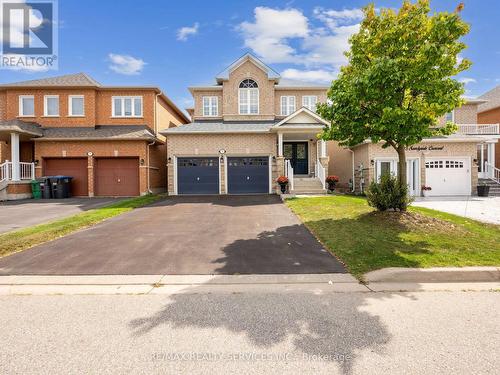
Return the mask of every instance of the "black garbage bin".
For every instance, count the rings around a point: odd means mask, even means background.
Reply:
[[[52,195],[53,198],[60,199],[69,198],[71,195],[71,188],[70,186],[72,177],[68,176],[53,176],[49,177]]]
[[[51,197],[51,189],[50,182],[48,177],[42,177],[37,179],[38,183],[39,182],[41,193],[41,197],[44,199],[50,199]]]

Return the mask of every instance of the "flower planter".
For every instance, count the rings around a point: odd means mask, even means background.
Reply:
[[[337,183],[328,183],[328,189],[331,193],[332,192],[335,190],[336,184]]]
[[[478,185],[477,188],[478,196],[483,197],[488,197],[489,193],[490,186],[486,185]]]
[[[280,186],[282,194],[285,194],[287,189],[287,184],[280,184]]]

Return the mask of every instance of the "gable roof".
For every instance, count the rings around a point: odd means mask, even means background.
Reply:
[[[247,61],[251,61],[252,62],[265,72],[267,73],[269,79],[275,79],[279,81],[280,77],[279,73],[274,70],[259,59],[251,53],[246,53],[221,72],[217,74],[216,79],[219,84],[222,81],[227,80],[231,71],[232,71]]]
[[[32,80],[10,83],[5,84],[1,84],[0,87],[99,87],[102,85],[95,80],[84,73],[78,73],[74,74],[71,74],[41,79]]]
[[[321,127],[330,125],[329,123],[314,112],[305,107],[301,107],[301,108],[297,110],[273,126],[276,128],[286,126],[291,126],[295,127],[300,126],[316,126],[320,125]],[[288,124],[288,122],[302,113],[304,113],[311,117],[316,121],[307,123],[294,123]]]
[[[483,99],[488,101],[487,102],[479,105],[478,108],[478,112],[480,113],[500,106],[500,85],[499,85],[487,92],[478,97],[479,99]]]

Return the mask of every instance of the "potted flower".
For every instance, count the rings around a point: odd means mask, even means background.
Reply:
[[[332,192],[335,190],[336,184],[339,180],[339,177],[335,175],[329,175],[331,176],[327,176],[325,180],[328,185],[328,189],[331,193]]]
[[[427,196],[427,192],[432,190],[433,189],[429,186],[427,186],[423,185],[422,188],[422,196],[425,197]]]
[[[477,187],[478,196],[483,197],[488,197],[489,193],[490,186],[483,183],[480,183]]]
[[[288,178],[285,176],[279,176],[276,181],[280,186],[281,190],[281,192],[284,194],[286,192],[287,186],[289,182]]]

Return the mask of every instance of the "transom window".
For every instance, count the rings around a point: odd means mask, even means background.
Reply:
[[[57,95],[48,95],[44,96],[44,116],[53,117],[55,117],[59,116],[59,96]]]
[[[239,88],[239,114],[259,114],[259,95],[258,86],[256,82],[250,79],[245,79],[240,83]]]
[[[295,112],[296,106],[296,100],[295,96],[281,96],[281,114],[285,116],[287,116]]]
[[[29,117],[35,116],[34,105],[34,96],[32,95],[23,95],[19,97],[19,116],[31,116]]]
[[[68,98],[68,115],[71,116],[84,116],[84,96],[82,95],[70,95]]]
[[[316,106],[318,98],[317,96],[311,95],[307,95],[302,97],[302,106],[314,112],[316,112]]]
[[[218,97],[216,96],[205,96],[202,98],[203,106],[203,116],[218,116]]]
[[[142,97],[122,96],[124,97],[113,97],[112,102],[112,117],[142,117]]]

